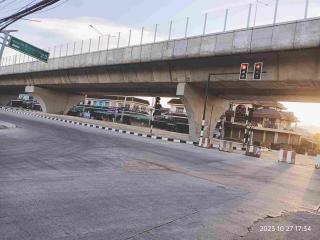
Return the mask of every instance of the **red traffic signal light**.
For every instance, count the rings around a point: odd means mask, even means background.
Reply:
[[[254,64],[253,80],[261,80],[262,76],[262,70],[263,64],[262,62],[258,62]]]
[[[247,80],[248,69],[249,67],[249,63],[241,63],[240,67],[240,71],[239,80]]]
[[[160,102],[161,98],[160,97],[156,97],[155,106],[154,104],[155,109],[161,109],[162,107]]]

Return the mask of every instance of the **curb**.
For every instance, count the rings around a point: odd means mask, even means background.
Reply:
[[[246,147],[239,147],[233,146],[233,150],[246,151]]]
[[[69,120],[64,119],[55,117],[52,117],[41,115],[36,114],[36,112],[28,110],[24,110],[6,107],[0,107],[0,110],[4,110],[3,111],[26,115],[34,117],[62,122],[81,126],[99,129],[107,131],[117,132],[120,133],[142,137],[165,141],[170,142],[181,143],[191,145],[197,145],[198,143],[196,142],[183,140],[179,139],[169,138],[148,134],[144,134],[136,132],[125,130],[114,128],[106,127],[99,125],[92,124]]]

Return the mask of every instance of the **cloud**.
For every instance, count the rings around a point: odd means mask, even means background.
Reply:
[[[92,24],[100,31],[105,34],[114,34],[117,32],[124,32],[129,31],[129,27],[113,23],[100,18],[84,17],[79,18],[68,19],[48,18],[36,18],[42,23],[33,22],[29,22],[28,25],[32,28],[34,28],[51,34],[58,35],[61,39],[69,41],[73,41],[90,38],[96,38],[99,34],[88,26]],[[44,38],[47,36],[43,36]]]
[[[117,47],[118,43],[119,31],[120,35],[119,47],[127,46],[129,42],[129,33],[131,29],[131,39],[130,44],[133,45],[139,44],[141,39],[141,28],[135,28],[128,25],[123,25],[114,23],[101,18],[89,17],[80,17],[78,18],[67,19],[51,18],[34,18],[38,22],[20,22],[15,27],[20,30],[14,35],[34,45],[46,50],[50,49],[50,54],[53,54],[54,45],[56,48],[56,55],[62,45],[62,51],[69,51],[69,53],[73,51],[74,42],[76,42],[76,53],[79,53],[81,48],[82,40],[84,40],[83,49],[84,52],[88,51],[90,42],[91,49],[98,49],[98,42],[100,45],[100,49],[107,49],[108,44],[109,42],[109,49]],[[148,43],[153,41],[154,37],[154,28],[145,28],[143,35],[143,43]],[[7,48],[5,55],[7,56],[16,54],[17,53]],[[93,29],[90,25],[94,26],[99,32]],[[98,32],[105,34],[103,37]],[[108,40],[108,34],[110,34],[110,39]],[[100,43],[99,42],[99,35],[101,36]],[[158,40],[161,39],[160,33]]]
[[[224,11],[228,8],[245,7],[249,7],[247,6],[251,3],[254,4],[254,1],[250,0],[246,1],[238,2],[233,2],[226,4],[218,6],[215,6],[205,10],[206,11],[202,11],[203,14],[206,13],[214,12],[219,11]]]

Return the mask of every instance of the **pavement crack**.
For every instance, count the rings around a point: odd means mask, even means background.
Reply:
[[[151,228],[149,228],[140,232],[136,233],[136,234],[129,237],[123,239],[123,240],[127,240],[134,239],[136,237],[145,233],[147,233],[154,230],[164,226],[168,225],[177,221],[185,218],[191,216],[200,212],[200,210],[196,210],[190,213],[177,218],[171,220],[164,223],[158,225]]]

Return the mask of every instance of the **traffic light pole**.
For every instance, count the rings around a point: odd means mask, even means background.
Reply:
[[[9,32],[6,32],[2,42],[1,44],[0,55],[0,60],[2,60],[2,58],[4,51],[5,48],[9,37]]]
[[[246,107],[246,118],[245,129],[243,143],[243,147],[245,147],[245,146],[248,142],[248,131],[249,133],[248,129],[249,125],[248,127],[248,120],[247,115],[248,117],[248,111]]]
[[[151,115],[150,120],[151,118],[150,125],[150,135],[152,135],[153,128],[154,116],[154,111],[155,97],[153,97],[152,102]]]
[[[0,32],[1,35],[1,33],[4,34],[4,37],[0,37],[1,38],[4,40],[0,43],[1,44],[0,53],[0,62],[2,59],[5,48],[7,45],[7,43],[9,39],[10,33],[19,31],[17,30],[4,30]]]
[[[124,108],[122,110],[121,114],[121,118],[120,122],[123,123],[124,111],[126,107],[127,97],[128,96],[125,96],[124,103]]]
[[[253,129],[252,120],[253,108],[249,108],[251,109],[246,109],[246,124],[244,138],[243,146],[247,145],[247,150],[249,147],[249,146],[253,145]]]
[[[205,121],[206,111],[208,96],[209,87],[211,76],[212,75],[214,74],[209,73],[207,82],[205,94],[205,98],[203,114],[201,125],[201,128],[199,142],[199,146],[202,146],[203,142],[204,131],[205,125]]]

